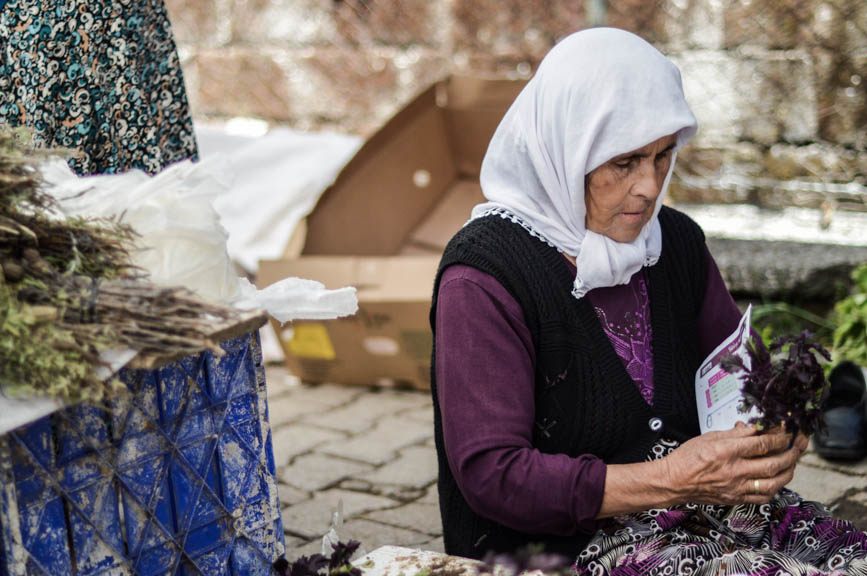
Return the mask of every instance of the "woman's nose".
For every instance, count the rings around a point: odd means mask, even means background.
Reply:
[[[632,193],[637,196],[645,197],[654,201],[659,194],[661,189],[661,182],[655,169],[652,162],[642,162],[632,187]]]

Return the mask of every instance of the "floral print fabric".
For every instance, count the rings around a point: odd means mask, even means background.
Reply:
[[[644,399],[649,405],[653,405],[654,382],[652,338],[652,328],[646,267],[631,277],[629,284],[599,289],[588,294],[603,329],[630,376],[636,384]]]
[[[867,534],[859,531],[846,521],[834,519],[823,504],[803,500],[797,493],[783,489],[766,505],[711,506],[705,505],[688,505],[665,509],[649,510],[612,519],[580,554],[575,565],[577,574],[599,576],[675,575],[710,576],[747,575],[771,576],[830,575],[867,575]],[[677,442],[661,441],[653,447],[650,458],[662,458],[677,447]]]
[[[177,161],[198,156],[180,64],[163,0],[10,0],[0,10],[0,124],[28,127],[32,131],[35,145],[46,147],[65,148],[75,155],[68,163],[77,174],[112,173],[137,168],[152,174]]]

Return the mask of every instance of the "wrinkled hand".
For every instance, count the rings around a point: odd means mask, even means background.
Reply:
[[[756,504],[766,503],[784,486],[792,480],[798,459],[807,448],[808,440],[803,434],[799,434],[792,443],[792,436],[780,428],[759,434],[754,427],[740,424],[728,431],[710,432],[689,440],[665,458],[670,487],[678,493],[678,499],[683,503],[717,504],[728,505],[747,503]]]

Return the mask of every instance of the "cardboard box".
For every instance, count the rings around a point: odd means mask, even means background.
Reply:
[[[277,329],[289,369],[306,381],[324,381],[428,388],[432,339],[428,319],[433,282],[443,247],[468,218],[472,207],[483,200],[478,181],[481,162],[495,128],[525,82],[521,80],[488,79],[452,76],[430,87],[401,110],[364,144],[321,198],[299,233],[303,236],[303,249],[298,235],[290,243],[292,253],[283,259],[260,262],[258,281],[262,287],[288,276],[316,279],[331,289],[349,285],[358,287],[359,312],[353,317],[325,322],[296,322]]]

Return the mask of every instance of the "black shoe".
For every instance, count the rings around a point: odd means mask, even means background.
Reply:
[[[844,361],[834,367],[829,376],[830,391],[823,413],[825,426],[814,434],[815,447],[818,454],[827,459],[857,460],[867,456],[867,387],[861,368],[852,362]]]

